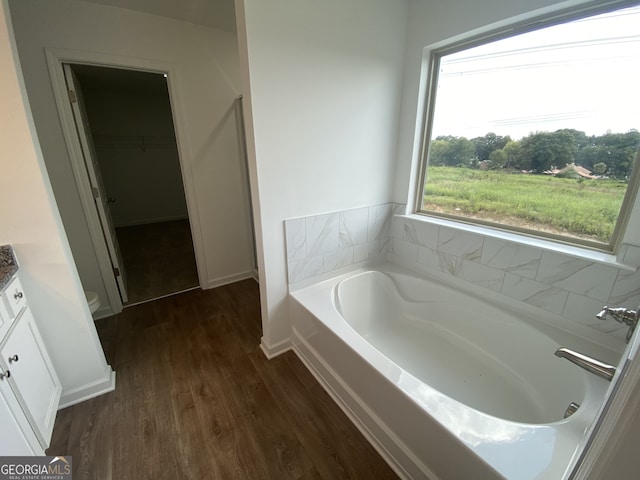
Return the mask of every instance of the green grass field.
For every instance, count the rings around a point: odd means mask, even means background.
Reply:
[[[430,167],[425,188],[423,209],[456,215],[460,215],[525,228],[530,228],[608,243],[612,235],[627,185],[622,181],[601,179],[593,180],[564,179],[543,175],[522,174],[449,167]]]

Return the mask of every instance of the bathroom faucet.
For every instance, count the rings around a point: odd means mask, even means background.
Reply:
[[[626,342],[628,343],[638,323],[640,316],[640,307],[636,310],[627,309],[623,307],[613,308],[606,306],[605,305],[601,311],[595,317],[600,320],[605,320],[609,315],[620,323],[628,325],[629,329],[626,336]]]
[[[615,367],[583,354],[574,351],[567,348],[558,348],[555,352],[556,357],[564,358],[586,370],[609,381],[611,381],[616,371]]]

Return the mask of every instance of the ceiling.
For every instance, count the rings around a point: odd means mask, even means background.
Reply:
[[[232,32],[236,32],[235,11],[234,0],[83,0],[88,2],[105,5],[124,8],[190,22],[196,24]]]

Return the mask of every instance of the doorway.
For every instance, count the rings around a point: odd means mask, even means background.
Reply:
[[[96,159],[94,163],[103,184],[105,201],[120,252],[122,271],[117,273],[127,280],[118,284],[124,307],[199,287],[198,272],[181,171],[166,76],[162,74],[99,66],[70,64],[80,88],[87,119],[87,136],[91,138]]]

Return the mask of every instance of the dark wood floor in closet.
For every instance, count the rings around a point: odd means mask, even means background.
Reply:
[[[193,288],[199,285],[197,268],[189,221],[188,219],[170,221],[116,228],[116,232],[127,279],[128,304],[134,304]]]
[[[267,361],[258,346],[261,333],[258,292],[256,282],[250,280],[207,291],[193,291],[125,309],[122,314],[96,322],[108,361],[117,372],[117,391],[59,411],[48,455],[69,455],[73,457],[74,479],[225,479],[384,479],[397,477],[291,352]]]

